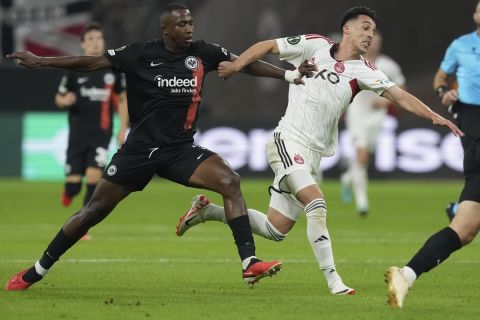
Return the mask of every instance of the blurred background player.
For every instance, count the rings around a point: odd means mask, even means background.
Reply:
[[[114,74],[111,69],[104,69],[94,72],[68,72],[62,78],[54,101],[59,109],[68,109],[69,119],[69,135],[65,170],[66,178],[64,190],[61,197],[61,201],[64,206],[69,206],[74,198],[80,191],[84,175],[86,179],[86,189],[83,205],[88,203],[108,161],[108,148],[112,134],[114,108],[118,107],[121,126],[117,143],[122,144],[128,123],[128,116],[125,83],[121,74]],[[81,33],[81,46],[86,56],[97,56],[104,53],[105,43],[102,27],[98,23],[92,22],[85,27]]]
[[[366,7],[355,7],[346,11],[341,19],[340,28],[344,34],[339,44],[319,34],[311,34],[258,42],[246,50],[232,63],[224,62],[219,65],[219,77],[226,79],[240,71],[251,63],[270,53],[276,55],[297,67],[305,60],[314,62],[318,70],[312,77],[305,79],[305,85],[290,86],[287,110],[267,144],[267,158],[275,176],[271,190],[268,216],[254,209],[248,209],[252,231],[256,234],[275,241],[283,241],[304,210],[307,220],[307,237],[332,294],[353,294],[355,290],[346,286],[337,272],[334,261],[330,235],[326,226],[327,209],[323,194],[315,179],[322,157],[329,157],[334,154],[338,138],[338,124],[339,118],[360,90],[370,90],[395,102],[404,108],[437,124],[447,126],[456,134],[462,134],[452,123],[434,112],[420,101],[391,82],[383,72],[360,56],[368,51],[376,29],[376,12]],[[210,203],[204,196],[199,196],[194,198],[191,209],[180,220],[177,226],[177,235],[181,235],[192,226],[207,221],[219,221],[226,222],[224,208]]]
[[[459,128],[466,134],[461,140],[464,153],[464,173],[465,181],[463,189],[460,195],[458,208],[449,226],[441,230],[430,237],[412,259],[402,268],[391,266],[385,274],[388,285],[388,304],[393,307],[402,307],[406,296],[409,290],[418,277],[434,268],[444,261],[455,251],[472,242],[475,237],[480,230],[480,0],[476,6],[473,16],[474,21],[477,27],[475,31],[455,39],[448,48],[440,68],[435,76],[434,83],[435,90],[445,106],[453,105],[453,112],[457,114],[456,118]],[[447,79],[449,74],[455,74],[458,82],[458,90],[447,88]]]
[[[392,104],[390,100],[383,98],[372,92],[364,90],[357,95],[346,111],[346,127],[350,134],[352,144],[356,150],[352,159],[348,159],[348,168],[345,173],[341,175],[342,197],[343,202],[350,202],[352,198],[352,188],[354,193],[356,207],[357,211],[360,216],[366,216],[369,210],[368,191],[368,167],[370,154],[374,152],[376,147],[378,135],[385,117],[388,109]],[[367,60],[375,64],[388,78],[399,86],[403,88],[405,83],[405,78],[399,65],[391,58],[381,53],[382,43],[383,40],[381,34],[377,31],[366,54],[364,56]]]

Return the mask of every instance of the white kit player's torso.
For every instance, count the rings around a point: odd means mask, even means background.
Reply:
[[[364,90],[360,92],[354,99],[348,108],[346,115],[346,124],[351,136],[353,144],[357,147],[367,148],[372,151],[374,151],[376,144],[378,134],[387,111],[385,107],[376,107],[375,103],[378,97],[374,92]],[[405,85],[405,78],[398,64],[389,57],[385,55],[379,55],[375,61],[375,65],[392,81],[398,85]]]
[[[335,43],[327,38],[317,34],[306,35],[277,39],[280,55],[280,59],[285,60],[298,67],[304,60],[308,60],[316,64],[318,71],[313,78],[304,78],[305,85],[290,85],[287,111],[280,121],[275,131],[280,133],[280,138],[297,142],[316,151],[322,156],[333,156],[338,138],[338,122],[340,117],[357,93],[361,90],[370,90],[379,95],[394,85],[385,74],[369,62],[363,59],[344,61],[338,61],[333,58],[332,47]]]

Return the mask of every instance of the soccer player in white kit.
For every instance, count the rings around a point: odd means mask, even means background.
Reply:
[[[376,27],[376,13],[367,7],[356,7],[348,10],[341,19],[342,39],[338,45],[326,37],[316,34],[310,34],[264,41],[257,43],[245,51],[232,63],[223,63],[219,65],[218,75],[225,80],[246,66],[269,53],[277,55],[297,67],[306,60],[316,64],[317,70],[312,77],[304,79],[304,85],[291,85],[289,89],[288,107],[267,145],[267,154],[269,163],[275,175],[272,187],[268,215],[253,209],[247,209],[253,233],[275,241],[283,240],[304,210],[307,218],[307,236],[315,256],[326,279],[330,292],[334,294],[354,294],[355,290],[346,286],[337,272],[334,261],[330,237],[326,224],[327,207],[323,194],[315,180],[321,158],[333,156],[338,138],[338,119],[360,90],[370,90],[391,100],[410,111],[430,120],[435,124],[448,126],[457,136],[463,134],[454,124],[437,114],[416,98],[401,89],[392,82],[374,65],[361,57],[368,49],[374,36]],[[181,217],[177,226],[177,235],[181,236],[191,227],[205,221],[226,221],[223,208],[209,202],[205,196],[196,196],[189,211]],[[293,79],[301,76],[297,70],[286,73],[285,77]]]
[[[377,139],[384,119],[391,101],[387,99],[380,97],[372,91],[363,90],[355,97],[346,112],[346,127],[350,134],[352,144],[355,149],[354,157],[349,162],[348,168],[345,173],[341,175],[342,193],[342,198],[344,202],[350,202],[352,197],[352,188],[355,199],[356,208],[359,215],[363,217],[367,215],[369,209],[368,194],[368,171],[369,155],[374,152],[377,144]],[[378,69],[382,71],[388,78],[398,86],[403,87],[405,83],[405,78],[399,65],[391,58],[381,53],[382,39],[381,35],[377,32],[373,38],[365,57],[368,61],[372,61]]]

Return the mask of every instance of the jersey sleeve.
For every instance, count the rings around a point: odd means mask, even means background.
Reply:
[[[121,73],[116,75],[116,79],[114,85],[114,92],[118,94],[123,92],[126,91],[126,78],[124,73]]]
[[[142,47],[143,47],[142,43],[136,43],[131,45],[125,46],[115,49],[109,49],[104,55],[109,59],[113,66],[112,67],[113,70],[118,73],[124,72],[125,73],[131,73],[135,72],[135,68],[138,61],[140,59]]]
[[[231,59],[231,53],[226,49],[216,44],[206,42],[205,44],[205,48],[206,54],[205,56],[207,68],[207,72],[218,69],[218,66],[220,62],[225,61],[230,61]]]
[[[443,60],[441,63],[440,68],[443,71],[447,74],[454,74],[458,66],[457,49],[457,41],[453,41],[449,47],[448,47]]]
[[[372,68],[366,66],[364,71],[359,74],[357,78],[357,82],[361,90],[367,90],[372,91],[378,95],[382,95],[385,91],[392,87],[397,85],[389,79],[382,71],[372,65]]]
[[[58,89],[57,93],[61,95],[65,95],[68,92],[73,92],[75,89],[75,85],[76,85],[75,81],[75,77],[73,73],[69,72],[62,76]]]
[[[319,47],[324,46],[329,46],[334,43],[326,38],[322,36],[318,35],[302,35],[298,36],[294,36],[276,39],[277,44],[279,51],[279,58],[288,62],[292,64],[297,67],[305,60],[310,60],[313,56],[315,52]]]

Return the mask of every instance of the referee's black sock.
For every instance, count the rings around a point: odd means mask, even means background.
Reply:
[[[449,227],[446,227],[430,237],[425,243],[424,245],[411,260],[407,265],[409,267],[415,272],[418,278],[422,273],[427,272],[441,263],[448,258],[450,254],[462,247],[461,241],[457,233]]]
[[[245,259],[255,256],[255,246],[251,228],[249,221],[248,215],[243,215],[228,221],[228,223],[232,231],[235,242],[237,246],[238,252],[243,263]]]
[[[64,254],[76,241],[71,240],[67,238],[62,228],[48,246],[41,259],[22,276],[23,280],[27,282],[32,283],[36,282],[42,279],[55,262],[59,260],[60,256]]]
[[[96,186],[98,185],[96,184],[87,184],[87,190],[84,199],[84,206],[89,202],[92,196]]]

